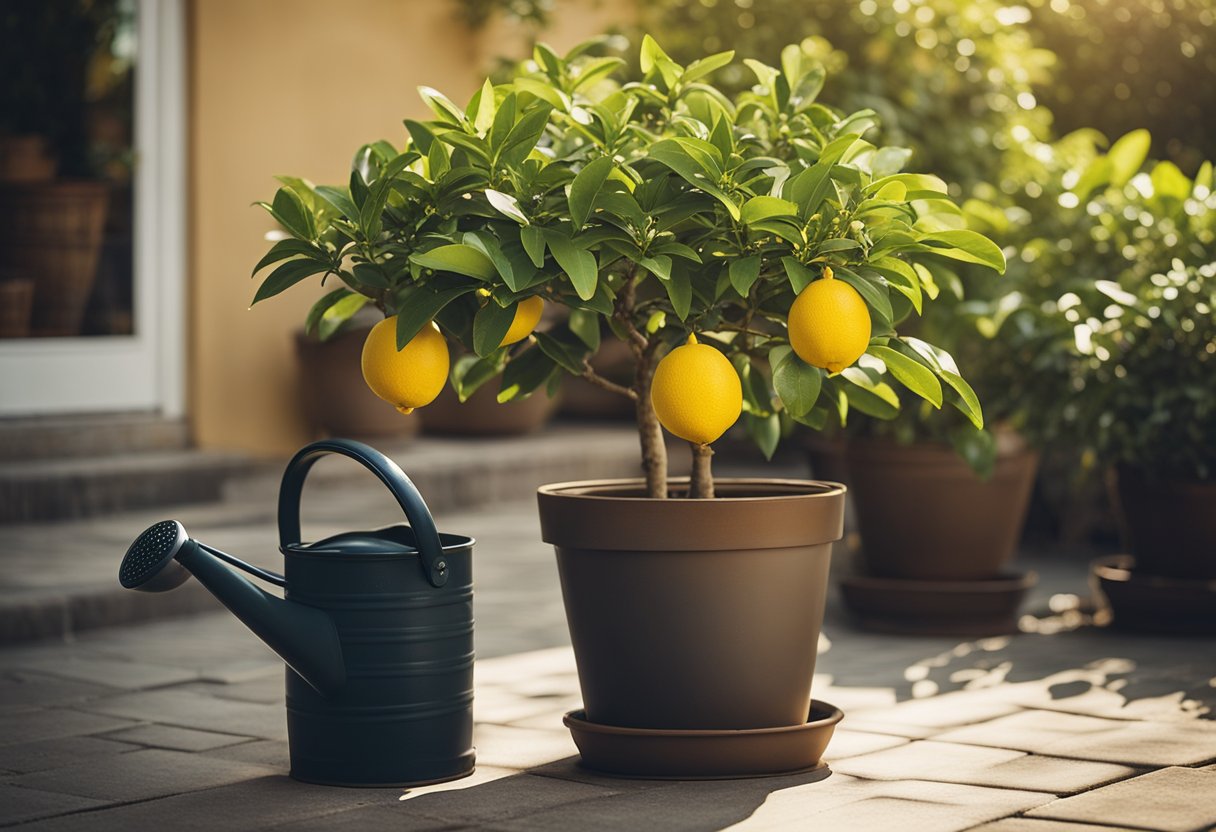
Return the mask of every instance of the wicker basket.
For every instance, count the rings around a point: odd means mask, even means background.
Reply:
[[[38,184],[6,184],[0,188],[0,268],[32,276],[35,281],[31,334],[35,336],[74,336],[80,334],[84,314],[95,279],[109,197],[108,186],[105,182],[58,181]]]

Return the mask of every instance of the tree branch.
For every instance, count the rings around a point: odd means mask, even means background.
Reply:
[[[711,499],[715,497],[711,466],[713,451],[709,445],[690,442],[692,453],[692,464],[689,497],[697,499]]]
[[[637,392],[630,388],[616,383],[600,375],[593,369],[588,361],[584,360],[583,371],[580,377],[599,388],[612,393],[624,396],[636,402],[638,398]]]

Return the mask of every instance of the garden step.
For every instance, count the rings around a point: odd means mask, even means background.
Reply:
[[[92,457],[141,452],[183,450],[190,446],[189,428],[185,418],[166,418],[150,413],[132,412],[99,414],[29,417],[0,419],[0,462],[77,457]]]

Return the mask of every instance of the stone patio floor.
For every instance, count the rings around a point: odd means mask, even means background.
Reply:
[[[1021,635],[977,640],[871,635],[853,629],[832,597],[813,694],[847,713],[825,755],[833,774],[819,783],[807,775],[719,782],[656,782],[610,778],[582,769],[560,716],[580,703],[551,551],[539,541],[534,503],[530,500],[438,515],[440,528],[477,535],[477,771],[471,778],[430,788],[355,790],[305,785],[289,780],[281,664],[231,616],[219,612],[85,632],[67,642],[37,642],[0,648],[0,824],[31,830],[253,829],[548,830],[717,830],[721,829],[1078,832],[1095,829],[1201,830],[1216,827],[1216,639],[1131,636],[1092,626],[1074,602],[1087,593],[1083,560],[1030,552],[1022,560],[1042,575]],[[273,527],[239,503],[226,508],[194,509],[201,539],[273,563]],[[150,519],[142,514],[45,527],[39,546],[94,539],[92,556],[117,566],[123,546]],[[360,526],[371,508],[359,488],[343,483],[319,505],[313,533]],[[32,537],[34,528],[0,530],[0,552]]]

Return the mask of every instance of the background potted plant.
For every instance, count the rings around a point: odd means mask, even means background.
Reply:
[[[641,729],[752,729],[805,727],[831,544],[841,533],[844,490],[831,484],[769,480],[713,480],[710,445],[743,414],[746,430],[768,454],[777,445],[784,416],[820,429],[878,401],[897,405],[892,379],[938,407],[948,403],[980,423],[979,401],[945,352],[922,340],[901,338],[892,325],[908,309],[921,310],[930,276],[919,260],[939,256],[1004,269],[1003,255],[989,239],[962,227],[962,215],[937,176],[899,172],[910,152],[863,139],[877,119],[869,110],[845,115],[816,102],[826,72],[793,46],[778,69],[749,61],[756,85],[732,99],[706,82],[734,56],[720,52],[681,67],[648,37],[641,47],[642,82],[621,84],[612,78],[623,62],[584,44],[561,57],[542,44],[509,84],[486,84],[463,109],[428,87],[420,91],[437,118],[405,124],[411,137],[403,150],[381,141],[358,154],[348,188],[288,184],[266,206],[291,233],[258,266],[275,266],[256,293],[257,302],[315,275],[335,275],[345,284],[319,307],[360,293],[390,316],[374,329],[364,349],[364,375],[377,393],[405,412],[433,400],[449,374],[448,338],[478,358],[451,365],[450,384],[463,396],[501,373],[500,402],[554,389],[565,371],[630,400],[637,415],[644,476],[640,480],[561,484],[540,489],[542,535],[555,545],[587,713],[584,722]],[[603,378],[589,365],[605,325],[632,353],[636,371],[627,385]],[[504,346],[527,298],[568,307],[567,320]],[[693,466],[689,480],[669,478],[661,424],[691,443]]]
[[[1088,130],[1073,134],[1042,153],[1040,169],[1026,172],[1044,185],[1040,199],[1054,203],[1057,225],[1019,240],[1019,260],[1032,266],[1014,269],[1014,281],[988,303],[984,320],[997,331],[995,352],[1004,354],[1002,366],[1024,368],[1008,375],[1008,387],[991,398],[1018,400],[1024,428],[1081,472],[1106,475],[1127,546],[1133,558],[1103,559],[1094,567],[1122,625],[1161,628],[1213,627],[1213,582],[1216,578],[1216,514],[1216,389],[1211,382],[1216,353],[1216,222],[1213,218],[1212,165],[1205,162],[1192,180],[1169,161],[1143,165],[1152,141],[1146,130],[1130,132],[1101,153],[1102,137]]]

